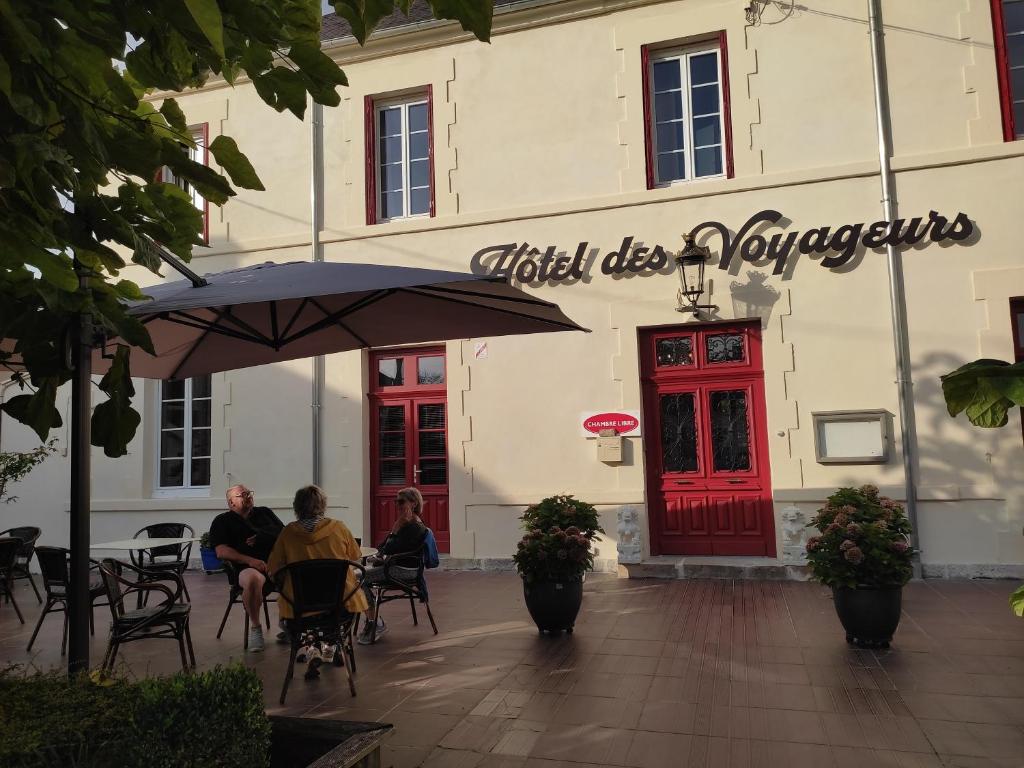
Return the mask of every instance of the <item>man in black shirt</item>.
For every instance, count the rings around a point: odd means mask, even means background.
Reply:
[[[264,641],[261,620],[261,608],[264,586],[267,580],[267,568],[266,561],[278,535],[285,525],[268,507],[254,507],[252,491],[240,484],[231,487],[226,494],[229,511],[218,515],[213,521],[210,528],[210,543],[219,558],[233,562],[239,569],[238,583],[242,590],[242,603],[251,623],[247,649],[252,652],[264,651]]]

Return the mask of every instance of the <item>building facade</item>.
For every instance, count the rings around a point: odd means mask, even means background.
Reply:
[[[885,243],[896,245],[902,265],[915,420],[911,456],[922,561],[927,575],[1019,575],[1024,572],[1024,450],[1019,412],[1002,430],[981,430],[946,413],[938,377],[971,359],[1024,356],[1024,258],[1019,243],[1024,177],[1024,46],[1024,0],[882,2],[897,222],[884,218],[867,0],[822,0],[812,5],[756,0],[552,0],[496,4],[492,43],[482,45],[451,24],[427,20],[387,26],[361,49],[335,16],[326,18],[324,50],[343,66],[351,84],[317,127],[268,110],[248,84],[213,83],[179,99],[200,143],[228,133],[251,158],[268,192],[241,192],[224,208],[207,210],[208,248],[198,249],[192,267],[202,273],[262,262],[319,258],[503,274],[561,308],[591,332],[464,340],[429,346],[328,355],[321,404],[321,474],[333,515],[370,540],[391,526],[395,490],[415,483],[427,496],[427,518],[452,566],[507,565],[518,539],[518,516],[528,503],[566,492],[599,506],[607,536],[598,545],[601,568],[628,563],[633,574],[673,575],[697,564],[782,565],[799,563],[803,527],[833,488],[870,482],[902,500],[905,474]],[[313,478],[312,361],[303,360],[180,382],[138,381],[142,426],[125,458],[93,457],[93,541],[124,538],[148,523],[174,519],[205,530],[233,482],[249,484],[260,502],[287,514],[293,491]],[[67,540],[67,464],[58,456],[14,490],[22,499],[1,511],[5,524],[37,520],[47,544]],[[687,231],[709,250],[698,314],[686,311],[675,260]],[[29,434],[6,417],[0,437],[4,451],[31,445]]]

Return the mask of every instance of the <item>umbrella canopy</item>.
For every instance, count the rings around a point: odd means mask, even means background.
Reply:
[[[132,375],[150,378],[173,379],[361,348],[465,338],[583,329],[564,315],[557,305],[538,299],[500,279],[463,273],[383,265],[328,262],[295,262],[282,264],[266,263],[204,276],[205,285],[196,286],[187,279],[143,289],[152,299],[137,303],[129,311],[146,325],[157,355],[134,349],[132,356]],[[104,362],[98,352],[94,359],[96,369],[102,370]]]

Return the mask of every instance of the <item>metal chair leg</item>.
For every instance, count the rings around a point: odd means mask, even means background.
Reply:
[[[195,670],[196,664],[195,656],[190,631],[190,622],[186,619],[185,628],[185,636],[191,665],[191,669]]]
[[[262,604],[266,625],[269,633],[271,625],[270,626],[269,610],[267,601],[265,595],[262,600]]]
[[[415,600],[412,594],[409,594],[409,600],[411,609],[414,623],[414,626],[418,626],[418,621],[417,614],[415,606]]]
[[[40,593],[34,581],[34,579],[31,573],[26,566],[26,575],[34,591],[37,598],[37,602],[41,604],[43,603]]]
[[[46,605],[40,615],[27,647],[27,651],[30,651],[40,629],[44,619],[50,610],[52,606],[50,599],[48,598]]]
[[[65,603],[63,619],[62,639],[61,650],[61,656],[65,656],[68,639],[68,628],[69,606]]]
[[[176,633],[182,665],[183,672],[189,669],[184,640],[184,628],[179,628]]]
[[[295,661],[299,647],[296,639],[292,639],[290,654],[287,670],[279,702],[281,705],[285,705],[286,694],[293,675]]]
[[[435,621],[430,608],[429,601],[423,601],[426,608],[429,620],[433,629],[433,632],[436,636],[438,633],[438,629],[436,625]]]
[[[216,636],[216,639],[220,639],[230,612],[235,602],[234,594],[229,597],[229,601],[225,611]]]

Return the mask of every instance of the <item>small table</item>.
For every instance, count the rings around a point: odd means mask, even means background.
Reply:
[[[364,559],[378,555],[378,549],[373,547],[364,546],[360,546],[361,554],[363,559]]]

